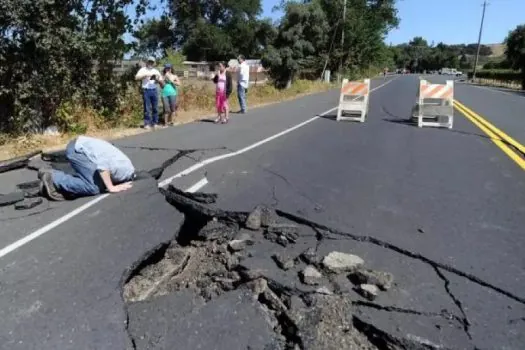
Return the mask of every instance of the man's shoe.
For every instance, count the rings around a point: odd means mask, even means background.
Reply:
[[[53,182],[51,172],[47,171],[39,171],[39,177],[41,181],[41,185],[40,186],[42,195],[46,196],[50,199],[56,201],[61,201],[65,200],[64,196],[59,192]]]

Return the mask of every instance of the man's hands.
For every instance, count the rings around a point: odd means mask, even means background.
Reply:
[[[108,192],[112,193],[116,193],[124,191],[130,189],[132,186],[132,182],[126,182],[128,183],[123,183],[118,185],[110,186],[112,187],[108,188]]]
[[[132,186],[132,182],[128,182],[116,185],[114,185],[111,179],[110,174],[108,171],[100,171],[100,174],[105,186],[106,186],[107,191],[111,193],[116,193],[124,191],[130,189]]]

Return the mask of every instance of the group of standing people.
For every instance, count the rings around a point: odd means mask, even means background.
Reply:
[[[136,80],[140,80],[143,95],[144,111],[144,128],[148,129],[159,125],[158,104],[158,98],[157,83],[162,87],[161,93],[164,115],[164,126],[173,125],[176,116],[178,88],[180,87],[180,80],[174,72],[171,64],[165,64],[162,74],[154,67],[155,61],[155,57],[149,57],[145,67],[140,68],[135,77]]]
[[[155,63],[155,57],[149,57],[145,67],[140,68],[135,77],[136,80],[141,81],[141,85],[144,105],[144,128],[148,129],[159,125],[158,101],[158,96],[157,83],[162,89],[161,91],[164,114],[164,127],[172,125],[176,116],[178,90],[181,84],[179,79],[174,72],[171,64],[165,64],[162,74],[154,67]],[[233,90],[233,82],[231,68],[224,63],[219,63],[213,81],[216,86],[216,101],[217,117],[215,122],[224,124],[228,122],[230,110],[228,100]],[[241,54],[238,58],[239,64],[237,82],[237,92],[240,108],[239,113],[243,114],[246,113],[246,96],[248,89],[250,68]]]

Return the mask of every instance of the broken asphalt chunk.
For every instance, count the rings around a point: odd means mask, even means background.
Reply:
[[[207,204],[212,204],[216,202],[217,198],[217,194],[213,194],[198,192],[192,193],[183,191],[170,184],[168,187],[168,191],[193,200],[200,203]]]
[[[311,247],[307,249],[299,256],[301,260],[302,260],[306,263],[312,265],[317,265],[319,262],[319,258],[314,248]]]
[[[38,171],[41,169],[52,169],[52,167],[50,163],[43,160],[40,156],[36,156],[29,160],[28,165],[27,163],[27,168],[31,170]]]
[[[35,188],[39,188],[41,180],[35,180],[35,181],[31,181],[22,183],[16,185],[16,187],[22,190]]]
[[[311,266],[307,266],[304,270],[300,272],[301,281],[305,284],[310,285],[316,285],[320,284],[321,281],[323,276],[315,267]]]
[[[277,214],[274,209],[264,206],[260,206],[261,216],[261,226],[264,227],[268,227],[276,222],[277,218],[278,218]]]
[[[43,203],[43,198],[38,197],[36,198],[26,198],[22,201],[15,204],[15,209],[18,210],[26,210],[31,209]]]
[[[255,243],[254,242],[250,235],[245,233],[244,233],[237,235],[234,240],[233,240],[228,243],[228,247],[231,251],[235,252],[243,250],[247,247],[252,245]]]
[[[367,299],[371,301],[375,300],[379,293],[379,289],[376,285],[370,284],[362,284],[357,288],[357,292],[361,295]]]
[[[269,288],[267,288],[262,292],[261,296],[262,298],[262,302],[267,305],[269,309],[279,312],[286,312],[287,308],[280,298]]]
[[[36,151],[26,155],[1,161],[0,162],[0,173],[1,173],[26,167],[26,166],[31,158],[39,154],[40,152],[41,151]]]
[[[261,206],[257,206],[249,215],[245,223],[246,228],[253,230],[259,230],[261,227],[261,222],[262,210]]]
[[[259,296],[261,294],[268,288],[268,284],[266,279],[262,278],[258,278],[256,279],[251,281],[245,284],[252,291],[255,296]]]
[[[0,195],[0,207],[5,206],[11,205],[24,200],[24,192],[20,191],[16,191],[5,195]]]
[[[248,267],[241,264],[240,264],[236,266],[236,270],[239,274],[243,280],[249,281],[257,279],[264,277],[267,272],[265,269],[251,269]]]
[[[280,234],[285,236],[289,239],[294,242],[297,240],[298,236],[299,228],[297,225],[290,223],[273,223],[275,224],[270,224],[267,228],[268,233],[273,233]]]
[[[359,269],[349,274],[348,277],[354,285],[367,284],[372,284],[378,286],[381,290],[385,291],[391,288],[393,281],[393,277],[392,273],[371,270]]]
[[[284,247],[286,247],[288,245],[289,241],[286,236],[282,235],[281,235],[276,238],[276,242]]]
[[[364,260],[358,256],[351,254],[349,254],[335,251],[328,254],[323,260],[323,264],[326,268],[332,272],[337,273],[353,271],[359,267],[364,264]]]
[[[333,293],[328,287],[324,286],[317,288],[315,292],[319,294],[326,295],[333,295]]]
[[[296,318],[297,330],[297,336],[300,340],[302,349],[345,350],[368,350],[377,349],[364,335],[353,327],[352,320],[352,308],[350,300],[344,297],[333,296],[317,295],[316,300],[312,307],[306,310],[300,317]],[[385,346],[384,349],[390,349]]]
[[[276,254],[272,255],[272,258],[276,263],[278,267],[284,270],[286,270],[290,269],[294,267],[295,263],[294,259],[290,257],[281,255],[279,254]]]
[[[269,227],[275,224],[277,218],[277,214],[274,210],[263,205],[257,205],[254,209],[250,214],[247,219],[245,225],[248,228],[252,230],[257,230],[263,227]]]
[[[237,228],[217,220],[212,219],[198,232],[197,237],[200,239],[208,241],[215,240],[221,238],[225,238],[230,239],[234,236],[237,231]]]

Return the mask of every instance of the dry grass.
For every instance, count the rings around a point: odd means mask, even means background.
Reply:
[[[492,52],[492,57],[500,57],[504,55],[505,54],[506,46],[505,44],[488,44],[487,46],[491,48]]]
[[[493,79],[475,78],[474,83],[485,86],[498,87],[506,88],[520,91],[521,89],[521,84],[520,82],[508,81],[502,81]]]
[[[138,127],[141,123],[142,109],[142,102],[137,90],[131,89],[125,98],[119,114],[121,116],[118,121],[111,122],[115,127],[108,123],[102,122],[102,118],[94,113],[91,109],[68,104],[62,112],[69,125],[74,125],[74,130],[83,130],[79,133],[108,140],[112,140],[145,132],[145,130]],[[184,82],[178,101],[179,108],[177,120],[178,125],[213,116],[215,101],[213,84],[205,82]],[[38,150],[50,151],[63,149],[70,140],[78,136],[79,132],[70,132],[55,136],[48,136],[37,134],[32,134],[14,138],[6,135],[0,135],[0,161],[23,155]],[[300,81],[293,84],[291,88],[286,90],[278,90],[270,85],[265,85],[250,87],[248,95],[248,103],[250,108],[259,107],[296,98],[310,94],[329,90],[335,86],[316,81]],[[234,111],[239,109],[237,98],[234,92],[230,98],[230,108]]]
[[[76,134],[65,133],[57,136],[51,135],[28,135],[15,138],[0,146],[0,160],[8,159],[30,153],[37,150],[52,151],[63,149],[64,147],[69,141],[77,136]],[[108,140],[111,140],[138,134],[144,132],[144,129],[136,128],[117,128],[113,129],[90,131],[85,134],[87,135]]]

